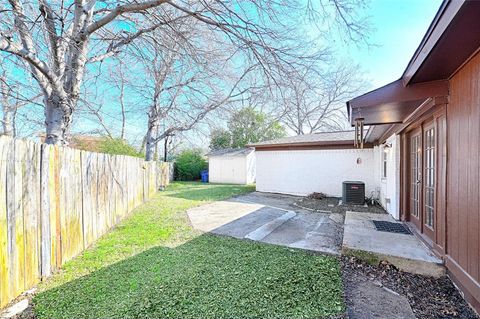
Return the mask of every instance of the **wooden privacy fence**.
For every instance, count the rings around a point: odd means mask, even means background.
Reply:
[[[152,196],[159,187],[168,185],[169,180],[169,163],[146,162],[139,158],[119,155],[111,155],[82,151],[65,147],[53,146],[0,136],[0,308],[19,295],[30,288],[81,252],[121,220],[134,208]]]

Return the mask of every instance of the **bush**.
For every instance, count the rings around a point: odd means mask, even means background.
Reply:
[[[145,157],[142,153],[138,151],[131,145],[126,142],[126,141],[119,138],[111,139],[113,138],[106,138],[99,143],[98,151],[102,153],[110,154],[115,155],[125,155],[137,157]]]
[[[207,168],[207,162],[203,157],[201,151],[196,149],[190,150],[185,150],[180,153],[176,158],[175,165],[176,180],[186,181],[199,180],[201,171]]]

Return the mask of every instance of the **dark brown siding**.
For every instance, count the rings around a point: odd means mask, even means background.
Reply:
[[[480,302],[480,248],[479,243],[480,219],[479,187],[480,137],[480,53],[473,58],[450,80],[450,102],[447,108],[448,145],[447,196],[447,265],[456,279]]]
[[[446,236],[445,237],[446,227],[446,185],[447,185],[446,181],[447,175],[446,176],[447,162],[447,131],[446,116],[444,112],[442,112],[436,117],[437,133],[437,143],[438,147],[437,154],[437,165],[438,171],[436,176],[437,180],[436,201],[436,227],[435,240],[436,248],[442,256],[445,254]]]

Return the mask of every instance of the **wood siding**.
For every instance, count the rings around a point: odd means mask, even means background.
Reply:
[[[436,200],[435,221],[436,226],[435,229],[434,248],[442,257],[445,253],[446,237],[446,212],[447,172],[447,123],[445,109],[446,105],[442,105],[442,110],[435,114],[436,129],[437,135],[437,154],[436,159],[437,163],[436,186],[437,187],[435,196]]]
[[[477,303],[480,301],[480,248],[479,244],[480,238],[480,211],[479,180],[480,150],[479,146],[480,140],[480,55],[478,53],[450,80],[450,102],[447,108],[448,146],[447,195],[447,226],[446,263],[448,268],[463,287],[475,298]]]

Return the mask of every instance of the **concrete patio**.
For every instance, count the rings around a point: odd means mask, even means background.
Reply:
[[[194,228],[201,231],[243,239],[252,240],[318,252],[339,255],[342,241],[343,217],[339,214],[315,213],[297,208],[293,204],[299,197],[270,194],[255,193],[241,196],[225,201],[220,201],[190,209],[187,213]]]
[[[423,242],[415,236],[411,235],[381,231],[378,231],[373,224],[373,220],[388,221],[388,222],[399,223],[388,214],[377,214],[353,212],[346,212],[342,250],[346,251],[350,250],[370,253],[382,260],[386,260],[405,271],[420,274],[434,276],[439,276],[443,275],[445,271],[442,264],[442,260],[435,256]]]
[[[430,251],[416,236],[376,230],[372,220],[378,220],[399,223],[388,214],[357,212],[348,211],[345,215],[336,213],[320,212],[314,212],[300,208],[293,204],[300,198],[294,196],[254,192],[224,201],[220,201],[190,209],[187,213],[193,227],[198,230],[247,240],[252,240],[322,253],[338,255],[342,252],[350,254],[358,251],[374,255],[381,260],[386,260],[403,270],[414,273],[433,276],[440,276],[444,274],[442,260],[433,255]]]

